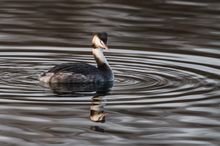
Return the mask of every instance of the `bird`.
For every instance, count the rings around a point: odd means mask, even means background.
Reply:
[[[102,32],[100,33],[96,33],[93,35],[92,42],[92,53],[97,64],[97,66],[95,66],[85,63],[63,63],[55,66],[50,69],[46,72],[40,75],[39,80],[40,82],[47,83],[94,83],[113,82],[114,80],[114,75],[112,70],[105,56],[104,55],[104,50],[109,50],[108,46],[107,45],[108,34],[106,32]]]

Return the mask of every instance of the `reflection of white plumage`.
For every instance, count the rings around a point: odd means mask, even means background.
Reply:
[[[104,109],[105,104],[103,102],[103,98],[101,98],[105,95],[100,95],[98,94],[92,98],[92,102],[90,108],[90,119],[95,122],[105,122],[105,118],[107,114],[108,115],[109,114],[105,112]]]
[[[108,49],[107,44],[106,46],[107,40],[107,33],[98,33],[93,36],[92,42],[93,48],[92,52],[96,61],[97,65],[97,67],[88,64],[78,63],[68,63],[57,65],[49,70],[49,71],[41,75],[39,79],[40,81],[48,83],[76,83],[97,82],[103,82],[112,81],[114,80],[114,76],[112,71],[103,53],[103,49]]]

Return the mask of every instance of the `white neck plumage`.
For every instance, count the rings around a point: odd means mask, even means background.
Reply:
[[[110,69],[109,63],[108,62],[106,58],[103,53],[103,49],[101,48],[94,48],[92,51],[93,54],[97,64],[98,68],[105,67],[106,69]]]

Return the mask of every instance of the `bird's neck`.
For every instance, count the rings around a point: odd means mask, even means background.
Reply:
[[[103,49],[101,48],[94,48],[96,49],[92,49],[94,50],[92,51],[98,67],[100,70],[111,70],[110,67],[110,66],[106,58],[103,53]]]

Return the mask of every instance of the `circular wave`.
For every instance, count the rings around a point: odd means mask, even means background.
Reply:
[[[209,99],[211,94],[217,92],[217,87],[219,87],[219,79],[215,78],[219,76],[219,66],[206,62],[201,64],[201,60],[205,59],[218,62],[218,59],[205,56],[200,56],[185,54],[181,54],[161,52],[153,52],[135,51],[127,50],[113,49],[106,55],[109,61],[115,74],[115,83],[110,96],[106,97],[110,105],[130,104],[142,106],[148,104],[155,104],[172,103],[185,102],[187,103]],[[15,48],[18,53],[12,54],[13,49],[10,51],[4,51],[0,57],[1,79],[1,94],[5,96],[6,99],[23,101],[24,102],[44,102],[49,103],[58,101],[61,103],[77,103],[81,102],[88,105],[90,101],[89,94],[82,93],[89,98],[79,99],[77,96],[69,95],[64,98],[57,97],[50,89],[40,86],[37,79],[40,74],[56,64],[68,62],[87,62],[95,65],[93,58],[90,54],[90,49],[85,48],[81,49],[73,48],[48,48],[46,51],[45,48],[27,48],[23,49]]]

